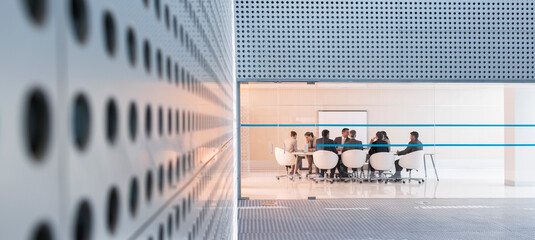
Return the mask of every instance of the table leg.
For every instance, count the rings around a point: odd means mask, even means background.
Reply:
[[[433,155],[431,155],[431,158],[432,162],[436,177],[437,181],[439,181],[439,179],[435,164]]]
[[[295,176],[297,176],[297,168],[298,168],[297,164],[298,160],[298,156],[296,154],[295,161],[293,170],[293,175],[292,175],[295,180]],[[290,171],[291,173],[291,170]]]
[[[425,177],[427,180],[427,175],[426,160],[426,156],[425,153],[423,158],[424,166]]]
[[[367,176],[368,182],[371,182],[371,176],[370,175],[371,171],[370,167],[371,165],[368,166]]]

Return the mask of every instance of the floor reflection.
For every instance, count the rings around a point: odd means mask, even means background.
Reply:
[[[281,172],[247,172],[242,174],[242,197],[248,197],[252,199],[306,199],[311,196],[320,199],[370,198],[520,198],[535,197],[535,187],[514,187],[504,186],[502,174],[497,170],[492,170],[481,172],[450,170],[442,170],[440,182],[430,176],[424,183],[413,182],[409,183],[390,183],[366,182],[362,183],[356,182],[335,182],[334,184],[323,182],[316,183],[303,177],[294,181],[285,178],[278,180],[274,177]]]

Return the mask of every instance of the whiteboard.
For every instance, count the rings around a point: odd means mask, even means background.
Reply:
[[[367,111],[330,111],[318,111],[318,124],[364,124],[364,125],[368,124],[367,118]],[[342,129],[346,127],[357,132],[356,139],[362,141],[363,145],[368,143],[368,126],[341,126],[318,126],[318,138],[322,137],[321,136],[321,132],[325,129],[330,131],[329,137],[334,140],[336,137],[341,136]]]

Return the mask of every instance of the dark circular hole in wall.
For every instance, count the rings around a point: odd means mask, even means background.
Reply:
[[[112,12],[106,11],[104,14],[103,22],[104,34],[104,38],[106,49],[108,54],[113,57],[115,55],[116,45],[116,28],[115,21],[111,13]]]
[[[146,174],[145,183],[145,194],[147,202],[150,202],[152,197],[153,179],[152,171],[148,170]]]
[[[138,194],[139,190],[138,181],[136,177],[133,177],[131,180],[130,184],[129,203],[129,208],[131,216],[136,216],[138,206],[139,198]]]
[[[42,25],[45,21],[47,13],[47,0],[24,0],[25,8],[29,16],[33,22],[37,25]]]
[[[54,239],[52,231],[50,226],[46,223],[42,223],[40,224],[39,224],[34,232],[32,238],[30,239],[35,240],[52,240]]]
[[[75,37],[79,43],[85,43],[86,39],[87,39],[89,27],[88,28],[89,23],[88,16],[89,16],[87,6],[85,0],[70,0],[70,14],[71,22]]]
[[[41,160],[45,153],[48,145],[49,140],[51,120],[50,119],[50,112],[47,100],[43,92],[39,90],[33,90],[29,95],[26,105],[25,121],[26,143],[28,150],[33,159],[38,161]]]
[[[132,102],[130,105],[129,110],[129,124],[128,128],[130,137],[132,141],[135,141],[137,134],[137,122],[138,120],[136,104]]]
[[[89,240],[91,239],[92,231],[92,215],[91,208],[90,204],[86,201],[85,200],[80,203],[80,204],[77,210],[76,218],[74,228],[74,239],[77,240]]]
[[[73,118],[74,136],[75,145],[81,150],[84,150],[88,143],[90,134],[90,113],[89,106],[88,102],[86,98],[83,94],[79,94],[75,99],[73,114],[74,114]]]
[[[114,100],[110,99],[108,102],[106,109],[106,134],[107,138],[110,143],[114,143],[117,137],[118,127],[118,112],[116,104]]]
[[[114,233],[117,227],[119,218],[120,203],[119,199],[119,195],[118,191],[116,187],[113,187],[108,194],[107,211],[107,217],[106,219],[107,227],[110,233]]]
[[[136,65],[137,57],[136,49],[137,41],[136,36],[134,31],[130,26],[127,31],[127,52],[129,61],[132,66],[134,66]]]

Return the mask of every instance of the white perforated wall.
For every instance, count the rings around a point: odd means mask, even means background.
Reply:
[[[0,168],[0,238],[45,240],[56,239],[223,239],[232,237],[232,213],[234,209],[232,140],[233,132],[233,62],[232,1],[174,0],[1,0],[0,5]]]
[[[447,81],[470,82],[474,81],[523,82],[535,82],[535,2],[530,0],[433,1],[411,0],[389,1],[340,1],[336,0],[310,1],[269,1],[235,0],[237,79],[241,81],[430,81],[438,82]]]

